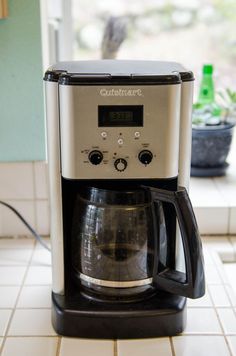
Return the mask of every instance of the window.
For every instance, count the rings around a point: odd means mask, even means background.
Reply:
[[[201,72],[202,63],[213,63],[215,67],[215,75],[218,87],[235,87],[236,79],[235,63],[236,55],[235,23],[236,19],[236,0],[128,0],[95,0],[91,1],[83,0],[72,0],[73,31],[74,35],[73,50],[73,59],[98,59],[102,57],[101,46],[105,28],[107,28],[108,38],[108,46],[103,52],[107,56],[106,50],[112,55],[119,59],[150,59],[178,61],[194,72],[197,77]],[[109,46],[109,36],[116,40]],[[114,46],[115,41],[117,45],[117,54]]]

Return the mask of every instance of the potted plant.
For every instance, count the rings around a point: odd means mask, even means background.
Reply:
[[[236,92],[229,89],[227,89],[218,93],[217,94],[215,102],[208,105],[203,105],[198,103],[193,106],[192,146],[191,167],[191,176],[199,177],[220,176],[225,175],[228,164],[226,161],[231,145],[236,115]]]

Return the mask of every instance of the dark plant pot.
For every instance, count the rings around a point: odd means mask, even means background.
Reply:
[[[228,164],[226,161],[230,148],[232,140],[234,124],[220,124],[222,125],[210,126],[205,126],[202,128],[193,128],[192,133],[192,145],[191,168],[191,176],[199,177],[220,176],[225,175]]]

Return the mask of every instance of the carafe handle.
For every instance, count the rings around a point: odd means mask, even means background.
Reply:
[[[150,187],[146,187],[153,193],[152,196],[154,201],[158,200],[158,201],[170,203],[174,205],[175,210],[179,225],[182,239],[185,258],[185,265],[186,273],[181,272],[168,267],[168,266],[162,271],[153,277],[153,283],[156,288],[175,294],[176,294],[191,298],[198,298],[204,295],[205,291],[205,283],[203,263],[202,247],[196,220],[190,199],[185,188],[181,187],[176,191],[171,191]]]

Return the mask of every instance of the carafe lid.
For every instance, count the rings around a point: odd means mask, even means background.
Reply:
[[[80,196],[85,199],[93,203],[111,205],[133,205],[146,204],[151,202],[151,191],[138,187],[114,187],[108,188],[98,187],[92,186],[94,187],[86,187],[80,192]]]

